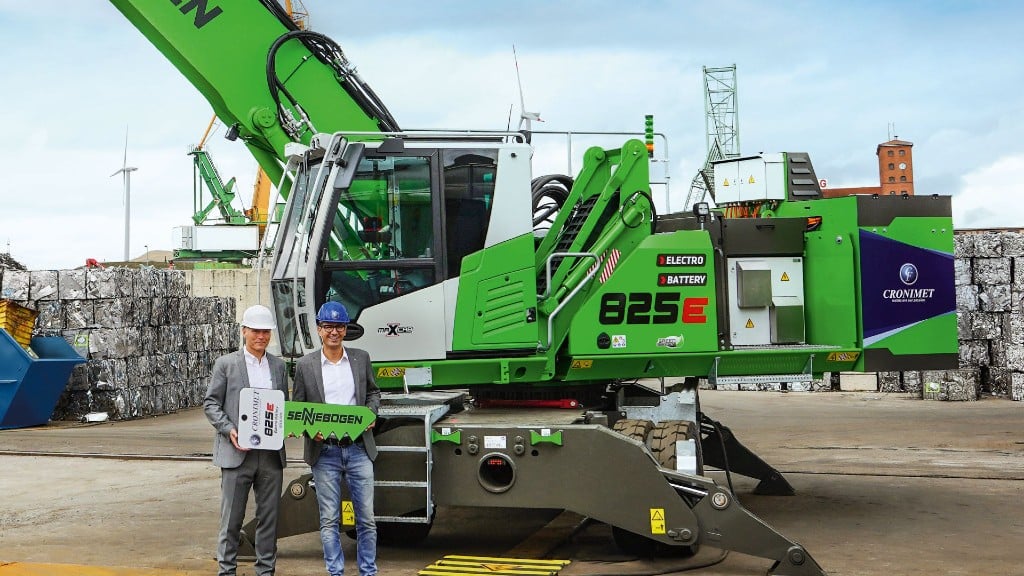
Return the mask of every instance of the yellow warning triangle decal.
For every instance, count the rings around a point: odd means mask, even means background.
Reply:
[[[664,516],[663,509],[651,509],[651,520],[664,520]]]
[[[342,505],[342,512],[345,513],[354,513],[354,509],[353,504],[351,501],[344,501]]]
[[[745,327],[749,329],[752,328],[754,328],[754,324],[751,319],[748,318]]]
[[[752,174],[749,178],[748,183],[750,184],[754,184],[755,182],[755,180]]]
[[[724,186],[728,186],[730,185],[728,179],[725,179],[723,185]]]
[[[781,279],[781,281],[790,281],[790,279],[787,273],[785,272],[783,272]]]

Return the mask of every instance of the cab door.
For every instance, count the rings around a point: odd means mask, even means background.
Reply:
[[[368,147],[348,175],[339,172],[330,195],[325,194],[318,218],[331,219],[321,230],[317,245],[320,256],[316,281],[317,304],[329,300],[342,302],[348,310],[353,324],[348,333],[353,345],[367,350],[375,361],[424,360],[445,358],[445,303],[440,280],[444,278],[441,224],[441,198],[437,151],[433,149],[404,149],[398,152],[381,153]]]

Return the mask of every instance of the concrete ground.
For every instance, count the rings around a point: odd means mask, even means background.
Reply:
[[[903,395],[866,392],[819,393],[701,392],[701,403],[708,415],[728,426],[745,445],[782,472],[798,492],[793,498],[751,495],[755,481],[732,475],[739,501],[783,534],[801,543],[828,573],[842,575],[1024,574],[1021,549],[1024,537],[1024,404],[992,399],[969,403],[921,401]],[[67,423],[0,433],[0,576],[68,574],[118,576],[213,575],[220,473],[208,460],[213,434],[200,409],[142,421],[80,425]],[[574,560],[562,575],[669,573],[702,564],[713,564],[694,573],[724,575],[765,573],[771,562],[735,553],[723,557],[706,546],[693,559],[636,560],[616,552],[607,526],[591,523],[560,544],[543,527],[551,521],[573,524],[573,518],[550,511],[441,508],[429,539],[416,548],[383,547],[379,550],[381,574],[411,576],[445,554],[500,556],[550,552],[551,557]],[[305,576],[324,574],[317,533],[281,539],[278,574]],[[306,470],[298,461],[286,473],[286,480]],[[289,441],[291,459],[301,456],[301,448]],[[92,453],[98,457],[70,457],[69,453]],[[346,554],[354,554],[352,541],[346,541]],[[713,474],[721,484],[727,482],[723,473]],[[238,573],[252,575],[251,564]]]

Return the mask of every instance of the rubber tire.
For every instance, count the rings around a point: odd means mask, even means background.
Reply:
[[[614,423],[612,429],[617,432],[627,437],[646,444],[648,436],[653,426],[652,422],[648,420],[636,419],[620,419]]]
[[[683,420],[662,422],[654,426],[650,433],[650,450],[662,467],[675,471],[677,458],[675,448],[677,440],[694,440],[696,445],[697,467],[697,475],[703,475],[703,462],[699,432],[699,428],[694,422]]]

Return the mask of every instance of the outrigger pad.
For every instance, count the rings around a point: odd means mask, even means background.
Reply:
[[[702,414],[701,429],[702,435],[701,446],[703,459],[705,466],[710,466],[755,479],[760,481],[754,490],[754,494],[763,495],[793,496],[796,492],[779,471],[768,464],[738,441],[730,429]]]

